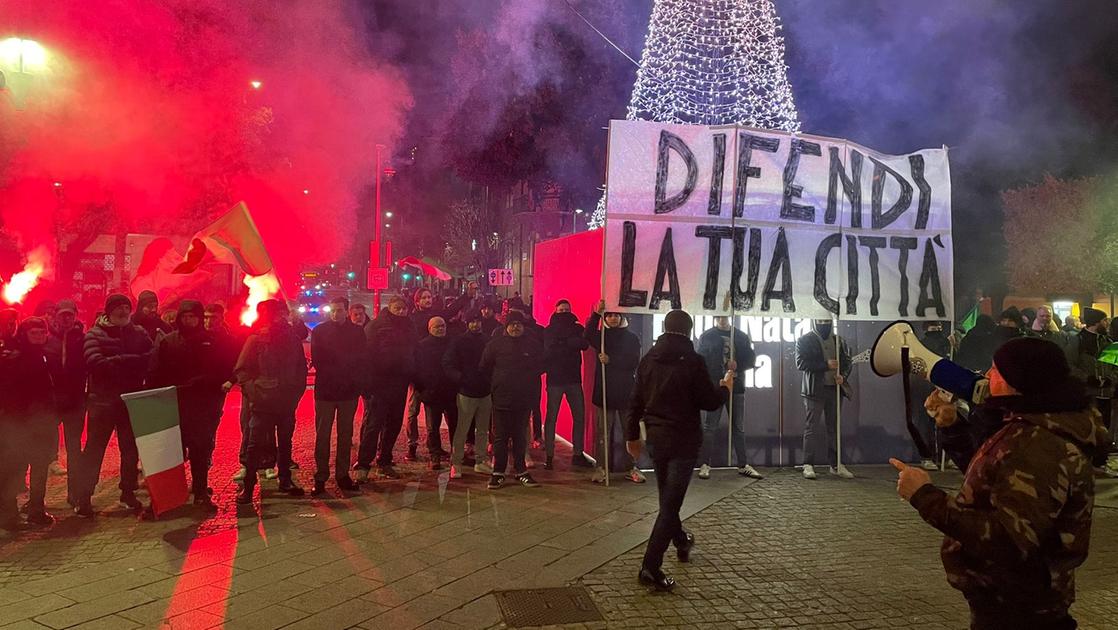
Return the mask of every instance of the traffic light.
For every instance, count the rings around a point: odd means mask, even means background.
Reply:
[[[411,278],[411,274],[407,273],[403,273],[402,277],[404,281],[409,281]]]

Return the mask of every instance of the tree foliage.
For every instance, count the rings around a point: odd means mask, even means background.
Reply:
[[[501,251],[504,241],[506,214],[491,208],[488,204],[473,200],[461,200],[452,204],[449,210],[444,228],[447,244],[442,259],[449,265],[462,269],[473,266],[478,273],[484,275],[488,269],[498,267],[502,260]]]

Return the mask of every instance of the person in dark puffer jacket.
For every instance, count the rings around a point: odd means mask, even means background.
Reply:
[[[448,325],[442,317],[435,317],[428,321],[429,335],[417,343],[416,354],[416,375],[415,380],[419,401],[423,404],[426,423],[427,447],[430,459],[430,469],[435,470],[441,469],[443,459],[449,456],[449,452],[444,451],[441,443],[440,426],[445,416],[448,433],[451,437],[455,435],[458,418],[456,399],[456,386],[444,370],[443,359],[450,345],[450,340],[447,336]]]
[[[585,336],[590,345],[598,353],[592,398],[595,407],[597,427],[601,428],[608,407],[609,443],[605,442],[607,433],[600,430],[596,431],[595,457],[598,463],[591,480],[596,483],[603,483],[610,472],[605,469],[606,448],[612,453],[613,435],[623,428],[623,411],[628,403],[633,389],[636,370],[641,358],[641,348],[640,339],[628,329],[626,320],[620,312],[606,312],[606,303],[601,301],[587,323]],[[637,467],[635,460],[623,461],[628,478],[635,483],[644,483],[647,479]],[[605,396],[603,399],[603,369],[605,373]],[[603,321],[605,326],[603,347],[601,329]],[[610,469],[617,469],[615,462],[610,461]]]
[[[120,504],[134,510],[144,508],[134,494],[138,486],[138,455],[135,438],[126,406],[119,396],[123,393],[143,390],[149,371],[154,350],[152,339],[144,329],[130,322],[132,303],[125,295],[115,294],[106,298],[105,313],[99,317],[86,335],[83,350],[89,374],[88,393],[88,425],[86,443],[81,459],[79,496],[75,497],[75,512],[82,517],[92,517],[91,499],[99,478],[107,444],[115,430],[121,455]]]
[[[460,468],[463,464],[471,425],[476,426],[476,453],[484,453],[489,443],[489,432],[492,409],[491,388],[487,375],[481,370],[480,361],[489,338],[483,327],[484,318],[479,310],[464,316],[467,327],[467,333],[452,340],[450,346],[443,358],[443,368],[449,379],[457,385],[457,396],[458,422],[453,439],[450,478],[455,479],[462,477]],[[492,466],[479,457],[473,466],[476,473],[492,474]]]

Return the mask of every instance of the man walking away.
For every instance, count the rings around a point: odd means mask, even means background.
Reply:
[[[627,409],[625,432],[627,451],[635,459],[641,455],[641,422],[645,423],[648,445],[655,471],[659,498],[659,509],[638,577],[640,582],[662,591],[671,590],[676,582],[662,571],[663,556],[670,544],[675,544],[680,562],[688,562],[695,542],[695,536],[683,529],[679,514],[703,440],[700,411],[714,411],[725,404],[733,384],[733,371],[728,371],[717,385],[711,380],[704,359],[695,352],[691,339],[692,319],[685,311],[673,310],[665,316],[664,332],[639,364],[634,392]]]
[[[144,507],[134,494],[138,484],[138,451],[127,409],[120,397],[122,393],[142,390],[151,364],[154,347],[152,339],[144,329],[130,322],[132,307],[130,299],[120,293],[107,296],[104,311],[84,338],[83,351],[89,375],[88,390],[89,411],[86,444],[81,457],[80,486],[75,508],[76,515],[84,518],[93,517],[91,499],[97,484],[109,440],[115,431],[121,458],[120,489],[120,504],[137,512]]]
[[[813,480],[817,478],[814,466],[821,463],[823,448],[827,452],[831,474],[847,479],[855,477],[844,465],[838,464],[836,445],[838,403],[835,390],[841,389],[843,398],[850,398],[850,388],[846,381],[852,368],[850,353],[844,340],[839,340],[833,333],[831,320],[814,320],[812,329],[797,340],[795,357],[797,369],[803,372],[801,395],[804,401],[806,414],[803,438],[803,478]]]
[[[492,490],[503,487],[509,455],[509,443],[511,439],[514,472],[518,481],[526,487],[535,487],[539,484],[527,473],[526,458],[531,407],[538,399],[531,389],[539,387],[539,378],[543,371],[543,347],[534,337],[525,335],[525,318],[518,312],[509,312],[506,321],[506,335],[495,337],[486,347],[481,360],[481,370],[489,376],[492,388],[494,434],[493,438],[494,470],[487,487]]]
[[[483,318],[479,310],[465,316],[468,332],[452,341],[443,359],[444,372],[452,382],[457,384],[457,402],[458,420],[453,439],[450,479],[460,479],[466,443],[471,424],[476,426],[476,442],[478,458],[474,467],[475,473],[492,474],[494,468],[480,458],[485,455],[489,439],[492,405],[489,379],[479,364],[489,338],[483,331]]]
[[[584,336],[584,329],[572,312],[570,303],[566,300],[559,300],[545,333],[547,412],[545,423],[545,439],[546,469],[553,469],[557,418],[565,396],[572,418],[572,466],[585,468],[591,466],[584,453],[585,417],[585,403],[582,385],[582,352],[590,346]]]
[[[610,471],[606,470],[605,463],[607,448],[612,452],[612,436],[623,428],[623,411],[626,407],[633,389],[636,369],[640,361],[640,339],[627,329],[627,324],[620,313],[605,311],[605,302],[601,301],[587,324],[584,336],[598,354],[592,399],[596,408],[597,434],[595,457],[597,461],[597,468],[591,480],[596,483],[603,483]],[[635,483],[644,483],[647,479],[637,467],[635,460],[628,460],[626,464],[628,478]],[[608,405],[608,430],[604,434],[601,429],[606,411],[603,404]],[[606,376],[606,396],[603,402],[602,381],[603,369]],[[600,328],[603,318],[606,326],[603,346]]]
[[[225,395],[223,387],[231,377],[232,366],[225,364],[224,349],[218,344],[215,333],[203,327],[204,308],[201,302],[187,299],[182,301],[176,315],[176,330],[162,337],[158,345],[150,387],[176,386],[182,443],[188,455],[195,505],[214,509],[208,482],[208,473],[212,457],[216,432],[221,416],[221,409],[218,405]]]
[[[441,470],[442,461],[450,456],[442,447],[440,430],[443,417],[445,416],[449,439],[455,435],[458,418],[455,384],[444,371],[443,359],[449,347],[450,340],[447,336],[447,322],[441,317],[434,317],[428,321],[428,336],[417,344],[416,357],[416,375],[417,393],[423,406],[426,424],[426,444],[430,460],[430,470]]]
[[[414,377],[414,354],[417,338],[412,322],[407,315],[407,305],[403,298],[394,295],[366,331],[367,359],[370,363],[369,371],[372,405],[371,422],[363,424],[357,462],[355,466],[358,483],[367,480],[372,463],[375,457],[380,477],[396,480],[399,476],[393,466],[393,448],[400,434],[409,386]]]
[[[340,296],[331,300],[330,321],[319,324],[311,333],[311,359],[316,372],[314,389],[316,434],[315,443],[315,456],[316,468],[313,492],[317,495],[325,493],[325,484],[330,475],[330,446],[335,424],[337,429],[334,477],[339,489],[350,492],[358,490],[357,484],[349,477],[354,422],[364,367],[364,354],[365,337],[364,330],[349,320],[350,307],[348,298]]]
[[[70,300],[60,300],[53,319],[49,324],[51,332],[44,349],[55,386],[56,401],[63,430],[67,466],[73,470],[69,471],[59,465],[55,470],[60,474],[67,474],[67,499],[71,507],[75,504],[77,472],[76,468],[81,457],[83,435],[85,428],[87,370],[83,355],[84,327],[77,320],[75,303]]]
[[[249,427],[248,461],[245,479],[236,500],[240,504],[252,503],[259,468],[272,461],[273,445],[277,448],[274,457],[277,465],[280,491],[291,496],[303,496],[305,491],[293,482],[291,470],[292,447],[290,437],[293,432],[296,408],[306,389],[307,365],[301,341],[284,316],[284,309],[278,300],[264,300],[257,305],[259,327],[247,340],[235,369],[235,374],[251,406],[251,417]]]
[[[941,555],[949,584],[964,594],[971,612],[971,628],[982,630],[1023,629],[1072,629],[1078,626],[1068,611],[1075,598],[1075,571],[1088,557],[1094,495],[1092,461],[1107,440],[1106,432],[1082,385],[1072,377],[1065,357],[1057,345],[1033,337],[1009,341],[996,352],[991,377],[991,397],[980,407],[1000,413],[1003,420],[999,429],[982,445],[966,465],[966,475],[959,493],[953,497],[933,485],[927,472],[892,459],[891,463],[899,470],[897,489],[927,523],[944,533]]]
[[[743,476],[762,480],[762,475],[747,463],[744,417],[745,390],[744,385],[744,370],[755,368],[756,356],[750,337],[732,325],[729,317],[715,317],[715,326],[700,335],[698,352],[703,358],[713,382],[718,382],[728,370],[735,374],[733,394],[725,407],[732,418],[729,427],[733,454],[737,460],[738,473]],[[723,414],[723,408],[704,413],[704,437],[701,466],[698,475],[700,479],[709,479],[714,454],[726,443],[718,444],[717,430]],[[733,343],[731,352],[731,338]]]

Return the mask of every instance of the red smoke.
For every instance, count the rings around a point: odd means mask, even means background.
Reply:
[[[0,212],[5,230],[16,237],[24,253],[44,244],[55,249],[59,234],[89,229],[104,233],[123,231],[189,235],[239,200],[246,200],[283,279],[302,264],[334,260],[346,250],[355,236],[355,208],[372,180],[376,143],[390,145],[398,138],[403,113],[411,104],[410,93],[396,70],[369,56],[363,18],[350,3],[333,1],[290,3],[184,0],[103,2],[0,0],[0,40],[13,36],[38,41],[49,53],[49,70],[27,79],[7,70],[9,91],[0,93]]]

